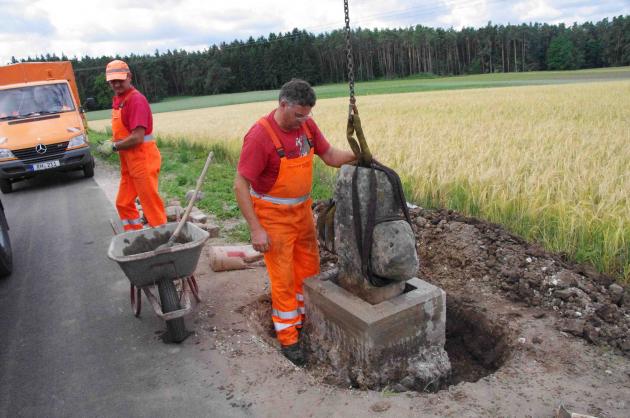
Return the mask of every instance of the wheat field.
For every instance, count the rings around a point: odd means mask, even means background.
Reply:
[[[365,133],[373,153],[379,161],[396,169],[411,193],[407,199],[423,205],[444,206],[500,223],[526,238],[540,242],[549,250],[566,252],[580,261],[592,262],[601,270],[619,277],[630,278],[630,81],[609,82],[412,93],[357,97]],[[224,144],[228,149],[238,152],[244,135],[257,118],[267,113],[276,105],[273,101],[154,114],[155,133],[162,138]],[[313,112],[315,120],[329,140],[338,147],[346,147],[345,130],[347,99],[319,100]],[[103,130],[109,121],[90,122],[91,129]]]

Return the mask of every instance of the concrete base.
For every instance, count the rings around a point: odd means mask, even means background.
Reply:
[[[416,278],[407,281],[407,292],[386,301],[373,305],[350,293],[330,280],[324,280],[318,275],[304,281],[304,292],[307,317],[304,334],[306,346],[312,361],[330,365],[339,383],[363,388],[380,389],[386,386],[401,390],[426,390],[443,386],[449,378],[451,366],[447,354],[444,350],[446,314],[445,294],[443,290]]]

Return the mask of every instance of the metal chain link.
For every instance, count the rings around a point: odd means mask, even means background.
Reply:
[[[354,74],[353,55],[350,35],[351,35],[350,25],[349,14],[348,0],[344,0],[345,25],[346,39],[346,52],[347,58],[348,78],[350,97],[349,116],[353,115],[352,114],[352,109],[355,102],[355,95],[354,86],[355,82],[354,78]]]

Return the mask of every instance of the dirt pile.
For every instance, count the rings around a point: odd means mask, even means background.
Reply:
[[[134,255],[143,253],[153,251],[161,245],[167,243],[171,236],[171,232],[167,231],[161,233],[153,230],[153,237],[149,238],[144,235],[140,235],[131,241],[129,239],[125,239],[123,243],[128,244],[122,251],[124,256]],[[175,244],[184,244],[193,240],[185,234],[180,234],[175,240]]]
[[[498,225],[463,216],[450,210],[432,211],[418,208],[412,211],[415,232],[417,237],[422,277],[442,287],[449,293],[457,293],[457,287],[466,281],[483,282],[504,293],[513,301],[540,307],[558,318],[557,326],[560,330],[583,338],[598,345],[608,345],[630,355],[630,289],[622,287],[611,278],[599,273],[589,266],[571,264],[564,256],[547,252],[538,246],[509,233]]]

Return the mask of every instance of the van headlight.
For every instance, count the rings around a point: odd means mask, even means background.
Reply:
[[[15,157],[11,151],[11,150],[3,148],[0,148],[0,159],[4,159],[15,158]]]
[[[72,148],[81,146],[86,144],[86,140],[85,135],[81,134],[79,135],[74,137],[70,140],[68,144],[68,148]]]

